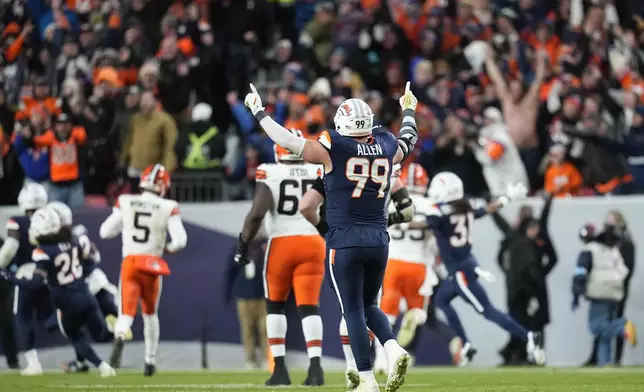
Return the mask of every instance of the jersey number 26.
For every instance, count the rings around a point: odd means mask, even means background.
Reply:
[[[83,273],[83,269],[78,257],[78,248],[74,246],[68,251],[58,254],[54,260],[54,264],[58,269],[57,278],[59,285],[66,285],[78,279],[82,278]]]
[[[352,198],[360,198],[369,180],[380,186],[377,193],[377,198],[381,198],[385,197],[385,191],[389,183],[390,173],[390,168],[389,161],[385,158],[378,158],[371,161],[366,158],[351,157],[347,162],[346,169],[346,177],[348,180],[356,183],[354,190],[352,193]]]

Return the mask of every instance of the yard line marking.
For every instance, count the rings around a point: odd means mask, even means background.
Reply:
[[[311,388],[307,386],[269,386],[258,384],[94,384],[82,385],[78,384],[74,385],[54,384],[48,387],[63,389],[99,389],[228,389],[232,390],[239,389],[272,389],[307,390]],[[346,384],[325,384],[322,388],[345,388]],[[405,387],[427,387],[433,384],[418,384],[406,383]],[[382,388],[386,384],[380,384]]]

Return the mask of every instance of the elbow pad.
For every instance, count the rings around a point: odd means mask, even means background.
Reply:
[[[398,139],[398,144],[401,149],[403,153],[403,161],[410,155],[413,150],[418,139],[418,134],[415,117],[415,113],[412,109],[407,109],[403,111],[403,119]]]
[[[415,212],[415,208],[412,201],[406,188],[402,188],[390,196],[392,200],[397,211],[389,214],[388,219],[388,225],[391,226],[392,225],[411,221],[413,217]]]

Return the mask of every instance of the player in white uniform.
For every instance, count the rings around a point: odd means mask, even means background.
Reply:
[[[142,309],[144,326],[145,356],[145,366],[144,375],[151,376],[156,372],[156,357],[160,335],[157,310],[162,288],[162,276],[169,275],[170,270],[166,262],[162,257],[164,252],[175,253],[184,248],[187,242],[187,235],[179,214],[178,202],[163,198],[170,184],[170,175],[162,165],[156,164],[150,166],[143,171],[139,187],[143,192],[138,195],[120,195],[112,213],[100,227],[100,238],[112,238],[121,233],[123,258],[119,289],[119,317],[114,329],[115,341],[110,363],[114,368],[119,367],[125,337],[132,324],[140,300]],[[172,240],[166,244],[167,233]]]
[[[243,266],[249,262],[247,255],[248,244],[258,231],[265,216],[269,216],[268,228],[269,238],[265,254],[264,275],[265,296],[267,300],[267,313],[266,326],[268,341],[274,361],[274,367],[271,377],[267,380],[266,385],[291,385],[290,377],[285,364],[285,341],[287,329],[287,319],[285,313],[285,304],[290,291],[294,290],[297,307],[301,317],[302,327],[310,360],[309,372],[303,385],[323,385],[324,377],[320,361],[322,349],[322,320],[319,314],[319,297],[324,275],[325,245],[317,230],[299,211],[298,204],[307,190],[323,172],[321,166],[304,163],[300,157],[276,145],[275,150],[277,164],[262,164],[257,168],[256,177],[257,182],[252,206],[246,218],[238,240],[235,261]],[[290,130],[301,138],[301,131]]]

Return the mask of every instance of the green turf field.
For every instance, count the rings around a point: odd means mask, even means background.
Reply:
[[[644,392],[644,368],[603,369],[559,369],[555,368],[535,369],[457,369],[433,368],[431,369],[415,369],[408,375],[407,383],[400,391],[433,392],[484,392],[508,391],[513,392],[542,391],[571,392],[580,391],[599,392],[622,391]],[[343,374],[330,372],[326,376],[327,386],[313,388],[297,386],[306,376],[301,372],[292,372],[291,377],[296,386],[280,388],[262,386],[268,373],[258,372],[162,372],[151,378],[144,378],[139,372],[123,371],[116,378],[102,379],[95,373],[79,375],[70,375],[58,373],[48,373],[42,376],[32,377],[22,377],[15,373],[0,373],[0,392],[59,392],[104,391],[115,392],[144,391],[148,392],[191,391],[230,391],[237,392],[262,390],[267,391],[279,390],[308,391],[345,391]]]

